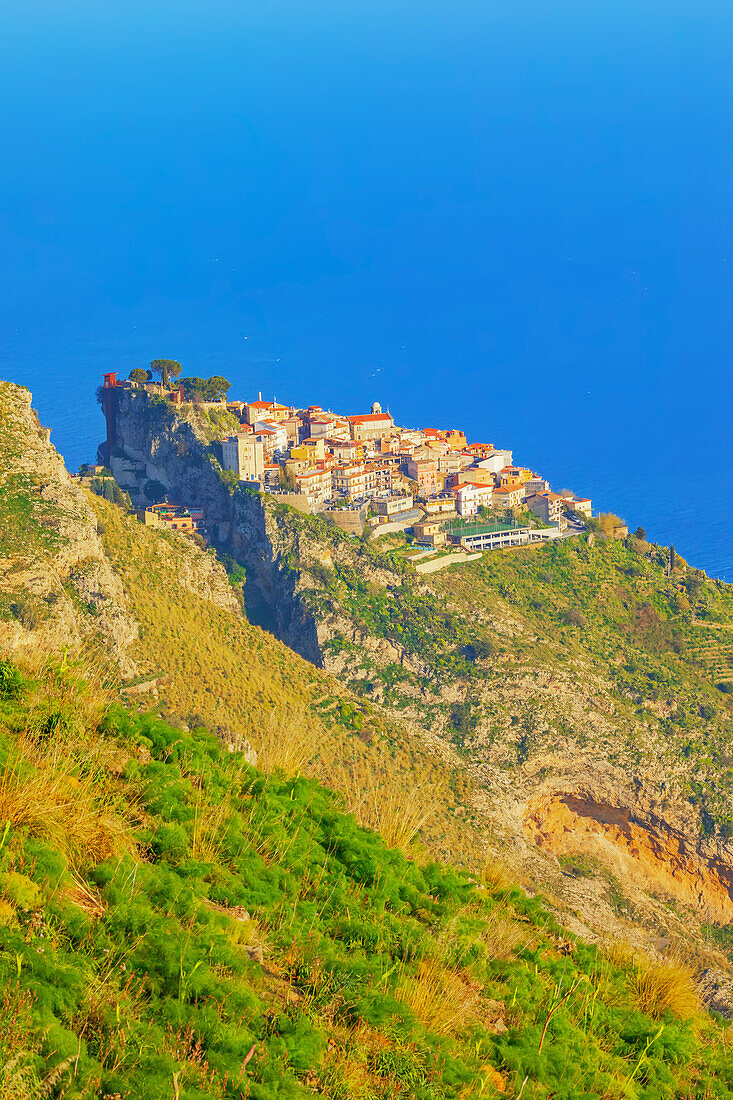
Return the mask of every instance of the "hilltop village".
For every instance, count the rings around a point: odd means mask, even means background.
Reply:
[[[470,442],[458,428],[414,428],[397,426],[389,410],[374,402],[369,412],[344,415],[313,404],[304,409],[262,397],[249,401],[227,399],[228,383],[223,379],[210,379],[194,393],[185,380],[174,385],[139,377],[143,372],[132,372],[132,378],[122,382],[113,374],[105,374],[99,397],[104,410],[109,392],[121,388],[180,406],[193,403],[225,424],[215,445],[225,477],[276,497],[303,512],[324,514],[350,534],[376,537],[401,531],[425,555],[451,547],[464,552],[477,552],[570,535],[582,529],[591,512],[591,500],[570,492],[554,493],[545,477],[530,468],[514,464],[512,451],[486,442]],[[134,501],[144,522],[206,535],[205,502],[157,502]],[[111,442],[100,447],[100,461],[105,462]]]

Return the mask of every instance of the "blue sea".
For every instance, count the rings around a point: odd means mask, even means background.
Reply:
[[[357,413],[378,399],[402,424],[463,427],[471,438],[513,448],[516,460],[613,511],[710,573],[733,581],[730,508],[733,279],[733,7],[721,0],[369,0],[144,0],[5,0],[0,13],[0,147],[0,374],[26,385],[71,469],[92,458],[104,428],[93,394],[103,372],[145,366],[155,356],[179,359],[187,374],[228,376],[239,398],[257,394]]]

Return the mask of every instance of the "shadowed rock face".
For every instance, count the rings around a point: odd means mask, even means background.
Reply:
[[[110,466],[117,481],[138,502],[145,503],[145,483],[158,480],[166,489],[171,500],[204,506],[213,541],[245,567],[244,597],[250,620],[273,633],[292,649],[319,667],[324,664],[315,621],[300,593],[299,573],[285,564],[286,555],[297,561],[297,534],[276,521],[272,510],[257,493],[234,492],[221,480],[220,447],[209,441],[203,429],[200,414],[190,406],[174,411],[161,403],[151,402],[146,394],[120,390],[116,399],[116,445],[110,456]]]

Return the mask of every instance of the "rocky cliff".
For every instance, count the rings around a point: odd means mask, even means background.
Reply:
[[[203,505],[214,543],[246,568],[244,595],[251,620],[267,628],[298,653],[319,666],[324,663],[315,620],[302,596],[298,571],[289,566],[302,556],[300,532],[291,525],[278,521],[276,507],[258,494],[235,488],[222,478],[220,445],[211,437],[217,430],[206,410],[189,405],[177,410],[143,392],[120,390],[116,395],[116,444],[108,459],[116,481],[138,501],[145,502],[145,486],[152,481],[162,483],[172,500]]]
[[[137,634],[136,624],[128,613],[122,584],[105,557],[95,515],[82,488],[69,476],[59,455],[50,444],[50,432],[39,424],[28,390],[0,381],[0,643],[7,651],[34,646],[40,641],[54,647],[73,646],[102,639],[123,677],[130,677],[137,671],[128,651]]]

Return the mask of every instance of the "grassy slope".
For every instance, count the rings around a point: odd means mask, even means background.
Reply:
[[[188,733],[110,705],[101,689],[79,680],[68,662],[20,677],[9,663],[0,664],[0,882],[0,980],[5,994],[0,1026],[0,1097],[30,1100],[40,1096],[160,1098],[248,1097],[252,1100],[313,1095],[364,1100],[478,1098],[504,1091],[512,1097],[733,1097],[733,1071],[718,1023],[696,1012],[688,978],[680,968],[608,956],[567,936],[543,907],[490,872],[483,885],[441,864],[410,862],[342,812],[338,798],[312,780],[261,775],[201,728]]]
[[[727,752],[733,730],[730,696],[716,685],[723,682],[708,649],[700,653],[699,639],[725,634],[733,622],[733,588],[683,566],[667,578],[662,565],[664,551],[634,541],[597,543],[590,548],[584,540],[573,540],[513,554],[492,555],[434,579],[431,585],[463,615],[508,613],[520,623],[523,632],[510,642],[493,636],[495,648],[510,650],[515,667],[557,669],[582,681],[595,677],[604,684],[603,694],[612,706],[617,737],[608,759],[644,767],[643,744],[655,759],[666,758],[679,773],[678,781],[685,796],[700,807],[701,829],[727,839],[733,827],[733,807],[730,796],[733,777]]]
[[[180,556],[191,555],[194,570],[198,553],[183,538],[145,527],[106,501],[89,497],[100,519],[106,552],[121,577],[132,613],[141,629],[135,656],[164,681],[164,695],[157,712],[193,724],[202,723],[229,739],[247,738],[267,766],[297,764],[329,784],[346,787],[361,819],[397,839],[406,823],[420,821],[428,805],[433,812],[420,831],[433,850],[468,855],[475,846],[475,836],[455,814],[468,786],[461,769],[450,768],[425,748],[420,739],[380,709],[361,701],[266,632],[179,584]]]

